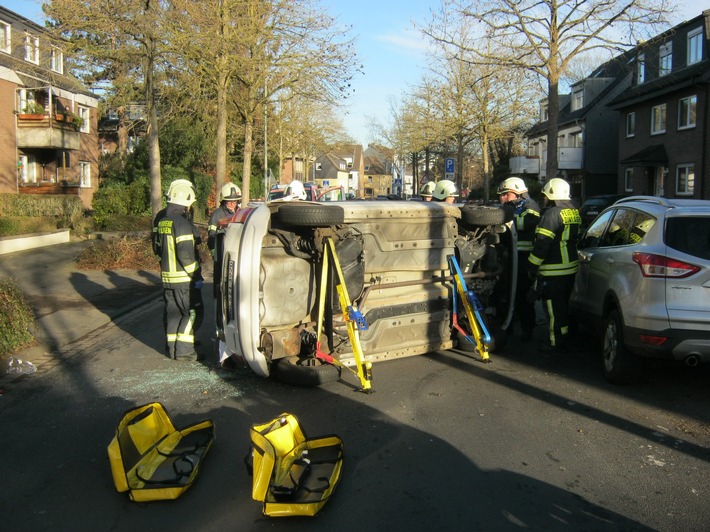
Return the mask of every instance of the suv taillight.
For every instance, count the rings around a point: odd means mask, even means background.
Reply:
[[[698,272],[700,268],[694,265],[660,255],[638,252],[634,252],[632,258],[640,267],[644,277],[675,278],[684,278],[692,275]]]

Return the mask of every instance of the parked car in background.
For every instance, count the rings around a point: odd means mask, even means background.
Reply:
[[[589,326],[602,337],[603,374],[610,382],[620,384],[634,381],[640,374],[640,357],[646,357],[684,362],[692,367],[710,358],[710,201],[638,196],[620,200],[601,212],[585,233],[578,246],[579,266],[570,302],[570,311],[578,322]]]
[[[220,358],[235,355],[261,376],[275,375],[285,381],[303,385],[315,385],[339,378],[338,367],[313,356],[313,346],[318,343],[342,365],[353,368],[357,361],[332,281],[323,282],[323,258],[333,243],[349,298],[367,325],[358,335],[364,358],[368,363],[448,349],[456,345],[458,337],[452,330],[452,284],[448,256],[456,257],[470,290],[475,293],[491,334],[506,328],[511,319],[517,263],[515,234],[506,223],[511,219],[506,209],[403,201],[348,201],[339,203],[289,202],[274,201],[249,209],[240,209],[219,231],[216,248],[219,264],[217,319]],[[323,325],[320,337],[318,325]]]
[[[582,220],[582,227],[588,227],[603,210],[613,204],[618,200],[626,197],[625,195],[615,194],[607,194],[603,195],[598,195],[587,197],[581,206],[579,210]]]

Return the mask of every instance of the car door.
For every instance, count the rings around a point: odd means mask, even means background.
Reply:
[[[665,238],[668,258],[677,261],[673,263],[675,275],[666,277],[666,302],[671,328],[695,330],[707,330],[710,325],[710,263],[710,213],[695,211],[691,213],[679,209],[667,215]],[[686,270],[688,275],[683,274]]]
[[[607,227],[614,213],[613,209],[601,214],[590,226],[578,244],[578,254],[579,264],[574,286],[570,301],[571,307],[573,312],[581,317],[588,318],[593,311],[593,303],[591,299],[589,285],[590,281],[592,257],[598,252]]]

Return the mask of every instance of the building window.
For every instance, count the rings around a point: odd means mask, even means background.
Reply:
[[[670,42],[665,44],[660,47],[659,60],[659,76],[663,76],[669,74],[672,69],[672,43]]]
[[[0,21],[0,51],[10,54],[12,50],[11,49],[11,25],[3,21]]]
[[[24,44],[25,52],[24,59],[35,64],[39,64],[39,38],[30,34],[25,34]]]
[[[702,60],[702,28],[698,28],[688,33],[688,38],[687,63],[688,65],[696,63]]]
[[[583,145],[583,135],[582,130],[574,133],[570,134],[569,139],[569,147],[577,148],[581,148]]]
[[[629,112],[626,117],[626,137],[635,137],[635,112]]]
[[[694,164],[681,164],[677,166],[676,179],[676,194],[681,195],[693,195],[694,191]]]
[[[21,183],[37,183],[37,164],[34,156],[28,155],[20,155],[18,163],[18,167],[19,179]]]
[[[82,187],[91,188],[90,169],[90,163],[87,161],[79,161],[80,173],[80,186]]]
[[[651,134],[660,134],[665,133],[666,125],[666,103],[660,105],[654,106],[651,111],[652,115],[651,120]]]
[[[575,92],[574,92],[573,96],[572,107],[572,111],[577,111],[575,110],[583,109],[582,108],[584,104],[584,94],[583,90],[579,90]]]
[[[88,107],[78,106],[78,115],[82,121],[80,131],[84,133],[90,133],[90,111]]]
[[[627,168],[625,169],[624,180],[624,188],[626,192],[632,192],[633,190],[633,168]]]
[[[52,48],[51,52],[50,65],[51,70],[58,73],[63,74],[63,53],[60,49],[56,48]]]
[[[697,97],[698,96],[694,95],[689,97],[680,99],[679,101],[678,120],[678,129],[684,129],[696,127],[696,119]]]
[[[540,121],[543,122],[548,120],[549,119],[547,102],[541,105],[540,112]]]
[[[637,73],[636,71],[637,84],[642,84],[645,80],[645,54],[640,54],[637,59]]]

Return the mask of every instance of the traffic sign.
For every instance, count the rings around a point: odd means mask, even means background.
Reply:
[[[448,179],[452,179],[454,178],[455,168],[455,159],[453,158],[446,158],[445,161],[445,178]]]

